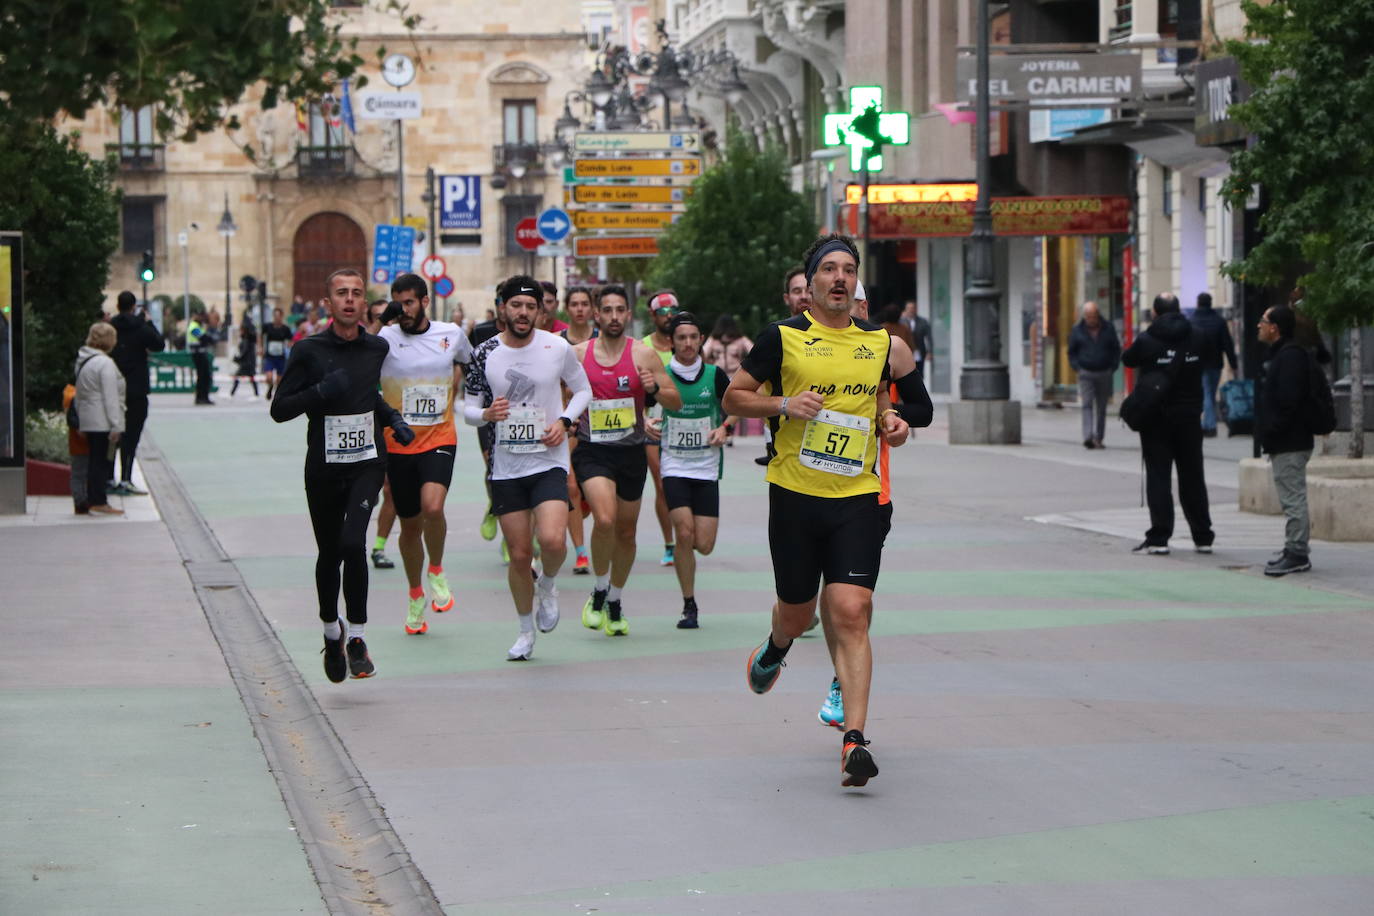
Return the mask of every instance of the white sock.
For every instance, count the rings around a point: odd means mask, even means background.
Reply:
[[[331,640],[337,640],[341,638],[342,634],[342,626],[337,619],[323,624],[324,635]]]
[[[533,633],[535,630],[533,615],[532,613],[529,614],[518,614],[520,628],[521,634],[529,633]]]
[[[618,587],[611,585],[608,590],[607,601],[619,601],[622,593],[622,587]]]
[[[364,625],[349,622],[347,628],[347,635],[348,639],[358,638],[362,638],[364,634]]]
[[[594,587],[596,591],[607,591],[610,587],[610,574],[609,572],[603,576],[601,575],[597,575]]]
[[[537,581],[537,586],[545,595],[552,594],[556,587],[556,576],[541,575]]]

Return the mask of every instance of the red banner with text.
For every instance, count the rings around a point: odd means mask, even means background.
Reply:
[[[1109,235],[1129,233],[1130,228],[1130,199],[1124,196],[995,197],[992,202],[993,230],[997,236]],[[968,236],[972,233],[975,201],[944,201],[938,202],[870,204],[870,239],[900,239]],[[841,209],[841,221],[856,238],[863,231],[857,205],[843,205]]]

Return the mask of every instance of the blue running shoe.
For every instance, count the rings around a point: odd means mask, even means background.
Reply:
[[[837,678],[832,678],[832,683],[827,697],[818,714],[818,718],[822,724],[834,727],[842,730],[844,726],[844,712],[843,697],[840,685]]]
[[[764,694],[770,690],[780,675],[781,668],[785,666],[785,661],[781,659],[773,665],[765,667],[758,663],[758,659],[762,656],[768,645],[768,641],[765,642],[752,651],[749,657],[747,669],[747,679],[750,689],[757,694]]]

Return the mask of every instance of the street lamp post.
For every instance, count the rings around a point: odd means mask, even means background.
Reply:
[[[964,294],[966,319],[969,329],[966,357],[960,377],[960,397],[969,405],[951,405],[951,442],[1014,443],[1020,441],[1020,407],[1009,401],[1010,389],[1008,368],[1000,359],[1000,291],[995,287],[994,240],[991,207],[989,59],[989,0],[978,0],[977,45],[977,84],[975,133],[977,193],[970,244],[969,273]]]
[[[225,246],[225,286],[226,318],[232,319],[232,302],[230,264],[230,241],[236,233],[237,228],[229,208],[228,196],[226,191],[224,211],[217,227],[218,233],[224,238]]]
[[[183,251],[184,279],[183,312],[188,329],[190,322],[190,279],[189,256],[189,232],[199,230],[198,222],[192,221],[178,235],[178,242]]]

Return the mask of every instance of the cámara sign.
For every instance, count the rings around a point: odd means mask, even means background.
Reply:
[[[422,112],[421,95],[417,92],[358,93],[358,103],[355,107],[357,117],[364,119],[385,120],[407,120],[420,118]]]
[[[1026,102],[1049,105],[1055,102],[1074,103],[1137,98],[1141,91],[1141,59],[1137,52],[1049,55],[994,55],[989,60],[989,95],[993,104],[1001,102]],[[957,58],[956,79],[959,102],[971,102],[977,95],[976,59],[970,55]]]

